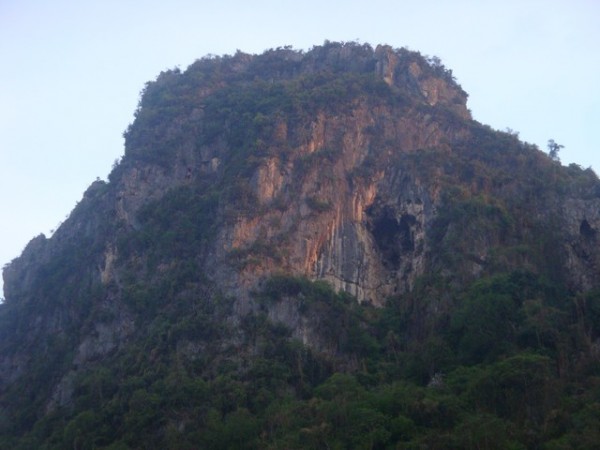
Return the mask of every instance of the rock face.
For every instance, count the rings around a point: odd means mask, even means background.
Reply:
[[[242,298],[266,275],[278,270],[326,280],[364,301],[380,304],[388,295],[407,291],[425,268],[425,230],[435,213],[435,195],[419,178],[402,171],[404,156],[423,149],[450,150],[448,143],[465,131],[433,116],[437,108],[461,121],[470,120],[465,94],[442,65],[433,66],[417,54],[380,45],[374,52],[369,46],[331,44],[302,54],[284,48],[256,57],[238,53],[234,57],[196,62],[185,75],[175,72],[164,73],[147,86],[135,123],[127,130],[127,156],[111,177],[109,214],[125,228],[136,230],[140,227],[138,212],[148,203],[160,199],[166,191],[196,183],[233,183],[228,177],[240,158],[253,167],[234,181],[257,203],[248,210],[238,208],[219,221],[219,228],[206,269],[226,289]],[[119,246],[108,239],[99,275],[104,284],[117,277]],[[250,83],[260,77],[281,90],[283,100],[299,111],[286,115],[279,105],[263,107],[259,96],[281,94],[260,80],[256,89]],[[249,103],[233,105],[243,117],[242,123],[230,123],[233,117],[223,117],[219,109],[237,102],[241,91]],[[190,83],[188,75],[210,71],[219,66],[225,72],[219,79]],[[243,144],[230,137],[241,126],[254,128]],[[257,259],[251,254],[266,243],[274,247]],[[169,101],[177,103],[181,111],[165,113]],[[298,97],[298,93],[314,91],[309,101]],[[147,122],[166,114],[155,127]],[[376,95],[361,90],[368,82]],[[242,260],[231,270],[232,255]],[[245,154],[239,154],[237,146],[246,146]],[[175,94],[170,92],[183,87],[187,92]],[[323,99],[330,104],[315,108]],[[235,209],[237,197],[228,208]],[[174,94],[179,99],[163,100]],[[401,250],[387,250],[391,244]],[[10,292],[10,268],[7,277]]]
[[[521,268],[554,277],[574,292],[588,290],[600,284],[600,188],[595,174],[576,167],[562,167],[532,146],[473,121],[466,106],[467,95],[442,65],[408,50],[352,44],[327,44],[303,54],[284,47],[256,56],[243,54],[199,60],[184,72],[168,71],[146,86],[134,123],[126,130],[126,154],[107,182],[94,182],[69,218],[51,238],[38,237],[3,271],[6,302],[1,307],[0,387],[7,387],[23,376],[46,343],[65,351],[64,366],[55,367],[47,396],[48,410],[70,403],[73,378],[80,368],[119,350],[122,343],[136,336],[138,316],[157,306],[198,298],[200,290],[207,298],[234,297],[233,321],[257,308],[251,293],[272,275],[283,273],[326,281],[360,301],[382,306],[388,297],[409,294],[420,280],[436,277],[451,287],[485,274]],[[320,348],[318,328],[302,319],[288,303],[270,307],[269,318],[288,324],[305,344]]]
[[[357,296],[360,301],[367,300],[376,304],[392,293],[408,291],[416,276],[422,275],[425,249],[424,231],[434,216],[434,202],[428,189],[420,185],[420,180],[402,172],[398,165],[404,153],[416,151],[418,144],[409,141],[401,151],[377,147],[374,141],[381,138],[368,128],[380,120],[390,120],[389,131],[383,130],[383,134],[391,134],[405,127],[415,130],[420,126],[404,117],[399,124],[389,109],[379,108],[380,119],[373,119],[370,107],[366,102],[358,102],[341,117],[318,117],[304,136],[305,142],[294,148],[285,163],[280,156],[270,157],[258,165],[250,187],[265,212],[260,215],[241,215],[221,229],[218,241],[223,244],[216,250],[218,259],[225,260],[229,252],[251,250],[258,242],[277,243],[270,256],[278,253],[283,255],[278,262],[269,257],[244,267],[237,273],[232,284],[249,288],[255,283],[257,275],[271,272],[276,269],[329,281],[336,287]],[[367,164],[371,165],[367,177],[359,173]],[[292,133],[301,133],[290,123],[286,128]],[[429,145],[440,146],[437,138],[430,138]]]

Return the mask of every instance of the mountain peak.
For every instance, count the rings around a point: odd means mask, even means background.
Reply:
[[[188,431],[195,419],[207,434],[214,422],[245,419],[251,410],[258,417],[289,393],[300,402],[319,391],[324,399],[341,384],[356,391],[416,368],[412,379],[442,381],[437,371],[492,361],[549,371],[551,357],[563,371],[570,371],[562,344],[583,357],[571,367],[592,364],[592,346],[563,335],[545,334],[548,318],[582,332],[591,343],[599,335],[595,315],[593,290],[600,287],[600,195],[598,177],[575,166],[564,167],[534,146],[472,120],[466,105],[467,95],[439,60],[391,46],[327,42],[304,53],[285,46],[256,55],[211,56],[200,59],[184,70],[168,70],[144,87],[134,121],[125,132],[125,154],[105,182],[94,182],[67,219],[50,238],[36,237],[4,271],[6,302],[0,306],[0,414],[0,431],[18,441],[42,430],[38,441],[72,448],[84,434],[104,433],[101,446],[125,441],[133,448],[163,446],[174,436],[187,436],[188,448],[215,443]],[[113,433],[95,425],[112,414],[120,424]],[[265,431],[255,433],[263,448],[277,440]],[[57,438],[55,421],[71,425]],[[502,416],[532,426],[536,419]],[[265,377],[276,384],[260,387],[252,383]],[[231,399],[239,390],[255,400]],[[364,375],[364,386],[351,377],[354,372]],[[149,431],[157,442],[138,440]],[[566,311],[577,302],[579,310],[571,317]],[[527,353],[542,348],[544,356]]]

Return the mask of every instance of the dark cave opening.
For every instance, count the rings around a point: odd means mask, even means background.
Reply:
[[[370,230],[382,255],[384,266],[393,270],[397,270],[400,266],[403,253],[406,253],[414,251],[415,246],[412,228],[416,222],[416,218],[412,215],[408,214],[402,215],[399,221],[393,211],[388,206],[378,210],[370,209],[366,213],[371,217],[370,226]]]
[[[580,233],[584,238],[589,239],[595,239],[597,233],[595,229],[590,226],[589,222],[585,219],[581,222],[580,227]]]

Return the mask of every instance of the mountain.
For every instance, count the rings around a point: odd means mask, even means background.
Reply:
[[[474,120],[466,106],[467,95],[439,59],[385,46],[327,42],[306,52],[281,47],[256,55],[211,56],[198,60],[185,70],[168,70],[144,87],[134,121],[125,132],[125,154],[105,181],[95,181],[53,237],[38,236],[4,270],[5,301],[0,309],[0,447],[13,449],[246,448],[592,448],[600,439],[600,245],[600,183],[594,172],[573,164],[567,167],[511,133],[496,131]]]

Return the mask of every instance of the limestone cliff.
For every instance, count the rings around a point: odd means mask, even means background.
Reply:
[[[220,209],[236,209],[219,218],[219,231],[214,240],[207,271],[242,298],[263,277],[277,269],[324,279],[364,300],[380,304],[390,293],[406,291],[424,269],[424,231],[433,217],[435,202],[427,183],[401,169],[405,155],[424,149],[450,150],[449,143],[466,131],[433,114],[456,116],[456,120],[469,120],[465,93],[440,66],[432,66],[418,54],[381,46],[374,51],[366,46],[332,44],[316,48],[305,55],[286,49],[267,52],[259,57],[242,54],[197,62],[185,73],[172,72],[162,73],[154,83],[149,83],[140,104],[136,121],[127,132],[127,153],[105,193],[108,212],[121,227],[129,231],[139,228],[138,210],[177,187],[210,182],[242,185],[257,204],[246,210],[236,207],[237,198]],[[105,284],[119,277],[111,273],[119,268],[119,245],[108,237],[98,275]],[[297,110],[290,113],[281,108],[286,105],[263,106],[264,95],[279,96]],[[401,253],[382,257],[381,245],[390,245],[394,239],[403,241]],[[244,120],[234,124],[219,108],[237,107]],[[253,252],[262,242],[274,247],[267,254],[253,259]],[[12,297],[11,271],[19,265],[18,261],[7,272],[7,298]],[[381,228],[391,241],[378,243],[373,231]],[[245,164],[247,172],[231,177],[236,165]],[[233,133],[249,134],[243,143],[232,141]],[[224,73],[217,78],[204,80],[216,67]],[[247,100],[247,104],[230,104],[227,95],[235,102]],[[374,93],[362,89],[367,82]],[[232,257],[240,260],[231,268]],[[337,77],[351,77],[340,83]]]
[[[444,292],[485,275],[523,269],[558,280],[572,293],[583,292],[600,285],[600,185],[594,173],[576,166],[562,167],[533,146],[473,121],[466,105],[467,95],[440,62],[406,50],[382,46],[328,43],[305,53],[282,47],[259,55],[242,54],[201,59],[184,71],[166,71],[145,87],[135,119],[126,132],[126,153],[107,181],[93,183],[71,215],[52,237],[38,236],[4,271],[6,304],[1,305],[0,387],[9,388],[50,352],[59,352],[65,359],[52,364],[52,377],[41,396],[48,412],[72,402],[74,377],[83,367],[101,360],[144,334],[138,324],[157,312],[206,299],[213,303],[232,297],[232,307],[222,315],[234,323],[258,308],[255,293],[272,275],[285,274],[325,281],[359,301],[381,306],[391,297],[401,298],[421,283],[436,279],[436,301],[428,304],[427,314],[435,315],[451,306]],[[269,306],[268,317],[287,324],[306,345],[334,354],[320,333],[321,321],[301,318],[292,301]],[[181,340],[176,351],[196,357],[210,345]]]

